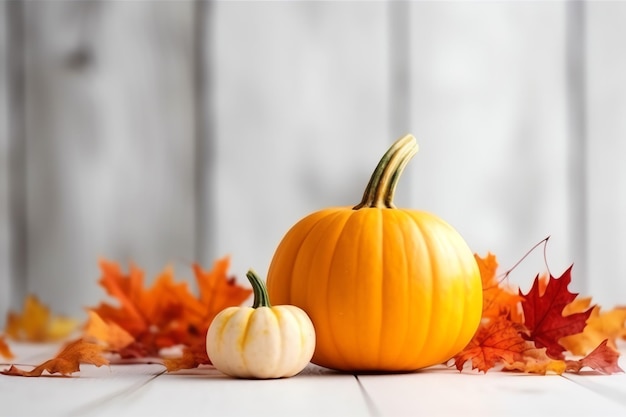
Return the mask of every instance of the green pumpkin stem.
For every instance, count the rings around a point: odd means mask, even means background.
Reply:
[[[383,156],[374,171],[367,185],[361,202],[352,209],[357,210],[363,208],[395,208],[393,201],[396,187],[399,179],[404,169],[411,158],[417,153],[418,147],[416,139],[410,134],[396,140]]]
[[[252,286],[254,297],[252,308],[265,307],[271,307],[271,305],[265,284],[255,272],[255,271],[251,269],[247,272],[246,276]]]

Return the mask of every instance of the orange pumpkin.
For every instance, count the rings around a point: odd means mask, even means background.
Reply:
[[[367,186],[361,203],[354,207],[333,207],[312,213],[295,224],[286,234],[277,247],[268,272],[267,287],[269,295],[276,303],[297,305],[309,315],[317,331],[317,342],[312,362],[321,366],[348,371],[411,371],[444,362],[463,349],[471,339],[479,324],[482,308],[482,286],[478,267],[472,252],[457,231],[443,220],[427,212],[395,208],[393,198],[397,182],[405,166],[417,151],[415,137],[408,135],[394,142],[378,164]]]

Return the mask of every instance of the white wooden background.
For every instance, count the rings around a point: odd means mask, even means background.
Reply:
[[[421,149],[407,169],[397,191],[397,204],[434,212],[458,228],[476,253],[495,252],[504,268],[511,266],[534,244],[549,235],[548,263],[555,275],[574,262],[573,287],[606,306],[626,303],[626,137],[626,2],[401,2],[1,1],[0,6],[0,321],[9,307],[18,308],[25,293],[34,293],[60,313],[79,315],[105,295],[97,285],[99,257],[143,266],[150,277],[170,263],[182,277],[192,278],[188,263],[197,259],[208,267],[215,258],[230,254],[233,272],[241,278],[249,266],[265,272],[278,241],[293,223],[310,212],[331,205],[356,204],[377,161],[392,141],[408,132],[417,136]],[[524,287],[545,267],[539,250],[510,278]]]

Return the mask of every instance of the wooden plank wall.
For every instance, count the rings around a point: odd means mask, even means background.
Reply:
[[[358,201],[372,169],[390,142],[408,131],[417,135],[421,148],[398,187],[397,204],[433,211],[457,227],[477,253],[496,252],[503,267],[512,266],[532,245],[551,234],[547,260],[555,275],[575,263],[574,289],[589,293],[606,306],[626,301],[626,261],[620,255],[626,233],[626,168],[619,162],[624,150],[626,87],[622,24],[626,7],[618,3],[518,2],[3,2],[0,6],[0,90],[0,312],[18,306],[25,292],[34,292],[55,309],[73,315],[104,297],[97,285],[99,257],[142,265],[150,278],[169,263],[190,278],[189,263],[197,259],[208,267],[213,259],[230,254],[233,273],[241,277],[250,266],[264,274],[279,239],[303,215],[329,205],[350,205]],[[543,254],[537,250],[512,278],[525,287],[543,268]]]
[[[11,296],[10,245],[10,237],[9,198],[9,144],[8,115],[9,110],[8,101],[8,79],[9,81],[7,52],[8,46],[8,30],[0,30],[0,75],[0,316],[4,316],[5,309],[9,304]],[[6,28],[7,2],[1,2],[0,7],[0,26]],[[0,318],[0,324],[4,323],[4,317]]]
[[[589,291],[607,302],[626,304],[626,258],[625,254],[626,226],[626,164],[624,160],[626,153],[626,27],[623,23],[626,18],[626,2],[587,2],[586,7],[586,94],[587,140],[584,147],[587,178],[583,178],[587,193],[588,214],[586,223],[578,226],[585,228],[588,239],[587,250],[589,261],[587,276]]]

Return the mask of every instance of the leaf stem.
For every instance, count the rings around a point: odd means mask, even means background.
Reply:
[[[551,236],[547,236],[532,247],[509,269],[502,274],[498,280],[500,282],[504,281],[513,271],[515,269],[532,253],[535,249],[543,244],[544,248],[543,247],[544,260],[548,273],[550,272],[547,260],[547,243]]]

